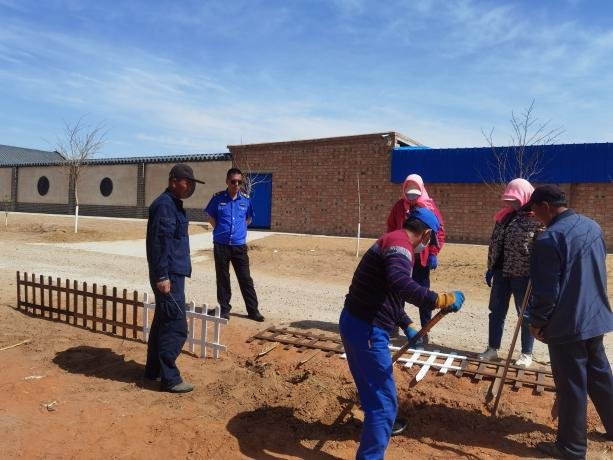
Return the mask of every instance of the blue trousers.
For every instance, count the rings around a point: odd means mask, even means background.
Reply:
[[[427,267],[422,266],[419,254],[415,254],[416,259],[413,268],[412,276],[413,280],[417,282],[421,286],[428,288],[430,288],[430,267],[426,266]],[[420,307],[419,309],[420,319],[421,326],[424,327],[432,318],[432,309]]]
[[[493,278],[489,304],[489,347],[500,350],[505,320],[509,307],[511,295],[513,295],[515,307],[518,314],[519,314],[530,277],[504,277],[501,270],[496,270],[493,274]],[[533,349],[534,339],[530,332],[528,322],[525,314],[521,327],[521,353],[531,354]]]
[[[184,276],[170,275],[171,289],[170,294],[163,294],[157,288],[154,280],[150,280],[155,297],[156,307],[148,341],[147,360],[145,370],[146,377],[153,379],[161,376],[161,384],[163,388],[171,387],[182,382],[181,376],[175,362],[182,349],[187,337],[187,323],[185,309]]]
[[[391,355],[388,347],[389,341],[389,335],[385,330],[367,323],[358,319],[344,309],[341,314],[339,324],[341,336],[347,357],[349,367],[357,388],[361,404],[364,411],[364,422],[360,439],[360,445],[356,456],[356,460],[382,460],[390,438],[393,424],[397,414],[397,402]]]
[[[556,344],[549,344],[552,373],[556,384],[559,407],[559,414],[557,438],[556,442],[559,448],[570,458],[585,458],[587,446],[587,400],[588,394],[592,401],[608,434],[613,436],[613,375],[605,351],[603,343],[603,335],[589,339],[572,343]]]

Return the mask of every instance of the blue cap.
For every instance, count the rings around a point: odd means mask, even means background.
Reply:
[[[434,212],[426,208],[417,207],[409,213],[408,218],[413,217],[418,219],[428,226],[435,233],[437,233],[440,227],[440,223],[437,217]]]

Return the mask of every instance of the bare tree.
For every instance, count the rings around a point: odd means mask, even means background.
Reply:
[[[74,124],[65,123],[63,138],[57,141],[56,150],[63,158],[63,164],[69,175],[69,180],[72,181],[75,206],[75,221],[74,232],[78,233],[79,202],[78,193],[79,181],[81,174],[87,163],[87,160],[92,158],[101,150],[105,143],[106,132],[101,124],[91,127],[84,123],[84,118],[82,117]]]
[[[512,112],[510,121],[512,130],[509,147],[496,147],[493,138],[494,128],[488,133],[482,129],[482,133],[492,151],[492,159],[490,163],[494,183],[505,184],[515,178],[522,178],[530,181],[540,174],[544,168],[542,147],[555,144],[564,132],[562,127],[550,127],[550,121],[542,122],[534,115],[535,100],[533,100],[528,108],[524,110],[519,114]]]

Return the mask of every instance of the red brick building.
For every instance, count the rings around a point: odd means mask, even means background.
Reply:
[[[400,198],[400,184],[392,182],[392,156],[397,147],[421,145],[415,141],[395,131],[365,135],[296,141],[228,146],[235,166],[247,171],[272,174],[271,229],[276,231],[351,236],[356,236],[358,217],[358,201],[357,184],[359,175],[360,186],[362,235],[376,237],[385,231],[386,218],[394,202]],[[493,214],[500,208],[500,192],[480,179],[469,182],[433,182],[417,165],[414,171],[423,175],[430,196],[435,199],[443,215],[449,241],[479,243],[487,243],[493,226]],[[600,182],[560,183],[569,198],[570,207],[593,218],[603,227],[609,246],[613,248],[613,182],[604,180]],[[421,150],[422,155],[429,155],[434,151]],[[613,164],[609,159],[606,168],[610,170]],[[609,148],[610,144],[590,144]],[[461,161],[457,171],[463,167]]]

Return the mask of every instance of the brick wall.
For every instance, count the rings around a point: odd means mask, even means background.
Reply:
[[[356,235],[358,212],[357,177],[360,176],[362,223],[363,236],[377,236],[385,230],[385,218],[398,193],[396,185],[390,183],[391,149],[395,143],[395,133],[389,133],[386,139],[381,134],[325,139],[240,146],[229,146],[234,164],[245,172],[272,173],[272,192],[271,229],[280,231],[337,235]]]
[[[357,175],[360,174],[362,206],[362,236],[376,237],[385,231],[385,223],[391,207],[400,196],[400,185],[390,183],[391,147],[381,134],[352,137],[238,146],[229,146],[235,165],[245,171],[272,173],[272,194],[271,229],[280,231],[351,236],[356,235],[357,219]],[[430,196],[434,198],[442,212],[449,242],[488,243],[493,226],[493,215],[500,206],[501,188],[484,184],[441,183],[437,184],[426,184]],[[603,227],[609,248],[613,248],[613,183],[563,184],[562,187],[570,198],[570,207],[594,219]]]

